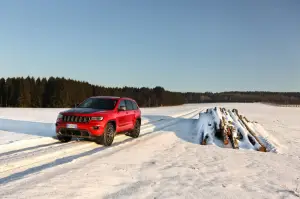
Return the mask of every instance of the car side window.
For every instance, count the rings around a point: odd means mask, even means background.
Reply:
[[[119,104],[118,108],[121,108],[119,107],[124,106],[126,109],[127,111],[128,109],[126,105],[124,100],[122,100]]]
[[[134,110],[138,110],[138,108],[137,104],[133,101],[132,102],[133,108]]]
[[[133,110],[133,106],[130,100],[126,100],[126,109],[129,110]]]

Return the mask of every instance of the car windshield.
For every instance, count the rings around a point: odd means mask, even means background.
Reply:
[[[114,109],[117,102],[117,100],[113,99],[95,98],[90,98],[84,101],[76,107],[79,108],[90,108],[95,109],[108,110],[112,110]]]

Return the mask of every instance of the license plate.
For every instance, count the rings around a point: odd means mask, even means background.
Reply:
[[[66,126],[67,128],[76,129],[77,128],[77,124],[67,124]]]

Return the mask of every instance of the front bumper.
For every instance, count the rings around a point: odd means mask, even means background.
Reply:
[[[61,135],[65,135],[74,137],[87,138],[91,138],[95,137],[100,136],[104,133],[104,126],[98,123],[87,123],[89,124],[81,123],[71,123],[61,122],[57,122],[56,125],[56,134]],[[67,124],[71,124],[76,125],[76,127],[68,128]]]
[[[93,137],[89,132],[85,130],[73,129],[64,128],[60,128],[60,129],[57,133],[58,135],[62,135],[75,137],[84,138],[89,138]]]

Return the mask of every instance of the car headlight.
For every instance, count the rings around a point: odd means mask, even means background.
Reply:
[[[91,117],[91,120],[100,121],[104,120],[103,119],[103,117],[99,116],[101,117]]]
[[[58,114],[57,119],[57,120],[63,118],[63,115],[62,114]]]

